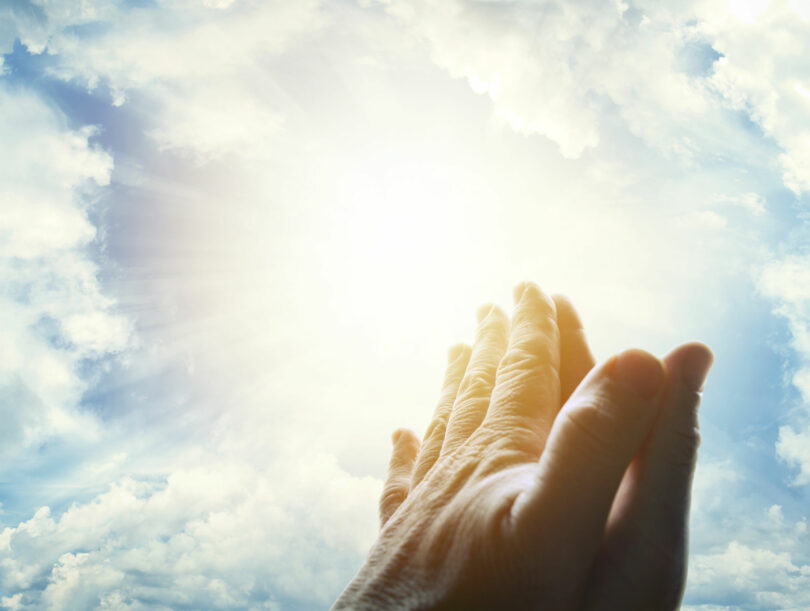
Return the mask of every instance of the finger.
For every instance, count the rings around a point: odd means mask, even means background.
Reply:
[[[564,404],[585,376],[595,366],[595,360],[588,345],[583,325],[579,316],[573,305],[568,298],[562,295],[552,295],[556,307],[558,328],[560,333],[561,357],[560,361],[561,401]]]
[[[411,431],[407,429],[397,429],[392,436],[393,448],[387,477],[380,500],[379,507],[381,527],[385,525],[388,520],[402,503],[409,493],[411,476],[415,460],[420,446],[417,436]]]
[[[488,304],[478,309],[478,329],[469,362],[452,409],[446,432],[441,454],[451,452],[463,443],[476,430],[483,420],[489,405],[498,364],[506,348],[509,322],[503,311],[495,305]]]
[[[520,283],[514,290],[515,306],[508,348],[498,367],[491,403],[485,419],[484,426],[496,432],[509,432],[505,437],[520,446],[521,454],[527,454],[534,460],[539,457],[544,443],[560,405],[560,382],[559,375],[560,357],[559,334],[557,326],[555,304],[535,283]]]
[[[572,577],[563,587],[572,597],[581,588],[600,544],[609,510],[623,475],[648,433],[655,419],[663,390],[665,375],[663,365],[654,356],[639,350],[627,350],[592,370],[575,391],[556,418],[545,449],[537,466],[536,478],[516,500],[510,513],[517,538],[534,547],[541,543],[549,549],[567,551],[553,558],[561,573]]]
[[[435,409],[433,417],[426,431],[412,477],[411,487],[415,487],[420,482],[435,463],[441,451],[450,414],[457,395],[458,389],[471,355],[471,348],[464,344],[457,344],[448,350],[448,364],[439,401]]]
[[[664,360],[668,373],[669,383],[656,421],[648,439],[625,477],[612,509],[602,548],[589,584],[585,609],[612,609],[619,600],[624,608],[647,608],[676,609],[680,603],[685,582],[688,547],[688,521],[691,487],[699,442],[698,410],[701,390],[714,358],[708,346],[698,343],[689,343],[676,348]],[[618,585],[615,574],[632,574],[637,575],[636,587],[629,590]]]

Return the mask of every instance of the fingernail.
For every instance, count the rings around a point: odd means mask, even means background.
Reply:
[[[447,357],[448,359],[448,364],[452,363],[459,359],[466,347],[463,343],[459,343],[454,345],[449,348]]]
[[[656,395],[664,380],[664,372],[660,362],[652,355],[641,350],[631,349],[623,352],[614,358],[611,373],[612,378],[623,387],[644,399],[650,399]]]
[[[709,348],[701,344],[697,344],[691,351],[688,358],[684,364],[682,372],[682,381],[687,388],[694,392],[702,392],[705,386],[705,382],[714,360],[713,354]]]
[[[476,311],[477,322],[480,323],[486,318],[488,314],[494,310],[495,306],[492,304],[484,304],[478,308],[477,313]]]

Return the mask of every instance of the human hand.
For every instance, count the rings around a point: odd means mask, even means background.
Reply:
[[[532,283],[516,286],[512,321],[495,305],[479,309],[479,325],[474,346],[453,347],[440,400],[422,444],[411,431],[399,430],[393,435],[394,449],[380,505],[382,530],[363,567],[335,604],[335,608],[442,608],[671,609],[680,604],[685,576],[689,493],[699,439],[697,428],[698,393],[712,362],[711,352],[701,344],[684,344],[662,361],[640,350],[629,350],[595,367],[577,314],[565,298],[550,298]]]

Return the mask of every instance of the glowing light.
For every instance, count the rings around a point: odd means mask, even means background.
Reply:
[[[728,0],[727,5],[729,11],[739,19],[746,22],[752,22],[757,20],[770,6],[770,0]]]

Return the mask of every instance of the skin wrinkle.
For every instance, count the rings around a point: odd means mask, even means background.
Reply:
[[[416,485],[412,485],[362,567],[334,608],[371,609],[383,599],[386,607],[441,609],[543,608],[566,609],[676,609],[683,589],[688,501],[692,470],[675,469],[665,457],[674,445],[690,449],[669,430],[671,417],[693,407],[692,398],[672,391],[670,370],[650,354],[635,350],[623,353],[622,387],[612,377],[615,358],[593,369],[593,360],[582,333],[562,333],[543,313],[552,301],[535,285],[520,285],[514,326],[502,319],[500,328],[510,330],[493,344],[505,350],[499,361],[492,358],[491,316],[500,314],[495,307],[486,306],[464,376],[456,388],[458,395],[452,403],[444,393],[428,429],[428,440],[420,447],[416,468],[430,467]],[[577,324],[575,312],[567,301],[559,301],[560,321]],[[663,380],[654,396],[649,396],[649,370],[661,369]],[[677,359],[687,359],[689,350],[705,362],[704,346],[676,353]],[[562,409],[564,383],[576,387]],[[528,298],[536,298],[544,307],[520,307]],[[447,428],[441,450],[435,454],[442,428]],[[636,576],[632,590],[624,585],[627,574]],[[646,548],[634,553],[634,539]],[[448,367],[447,381],[459,375]],[[655,486],[649,480],[657,472]],[[395,472],[400,462],[391,461]]]
[[[465,344],[456,344],[448,352],[448,356],[452,357],[453,353],[457,352],[456,358],[449,358],[450,361],[442,388],[441,397],[435,409],[433,418],[428,427],[430,433],[425,436],[427,440],[423,447],[423,453],[417,460],[412,479],[412,487],[418,485],[431,469],[440,455],[451,411],[463,376],[472,353],[472,348]]]
[[[552,388],[536,383],[531,384],[529,388],[526,379],[531,380],[535,378],[547,378],[556,381],[559,377],[558,369],[552,363],[542,363],[521,361],[508,364],[506,370],[499,375],[497,382],[499,387],[498,392],[498,401],[507,402],[512,398],[516,404],[522,404],[529,408],[536,404],[555,406],[554,413],[559,402],[559,383],[553,383]],[[519,367],[528,375],[520,376],[515,375],[511,370]],[[510,411],[505,409],[499,411]]]

